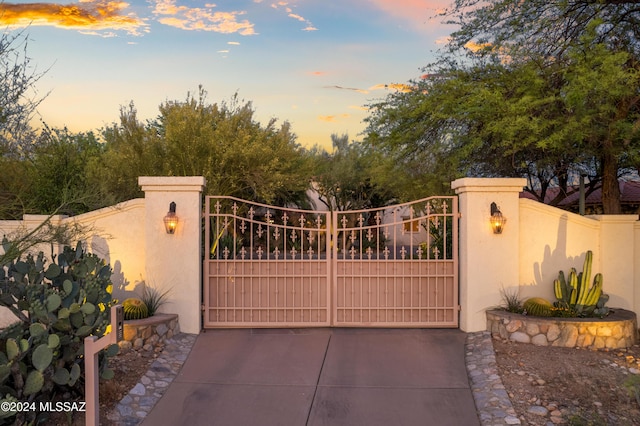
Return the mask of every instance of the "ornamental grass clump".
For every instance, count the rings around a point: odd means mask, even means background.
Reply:
[[[502,308],[508,312],[515,313],[523,313],[523,309],[522,302],[520,298],[518,290],[508,290],[503,287],[500,292],[504,303],[503,304]]]
[[[145,285],[141,299],[145,304],[148,308],[149,316],[153,316],[158,310],[161,306],[168,302],[167,298],[169,293],[170,293],[170,289],[163,292],[160,292],[157,288]]]

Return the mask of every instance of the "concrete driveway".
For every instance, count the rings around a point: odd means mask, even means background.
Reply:
[[[464,361],[465,334],[459,330],[389,329],[236,329],[230,330],[209,330],[199,335],[192,350],[181,371],[142,424],[148,426],[188,424],[193,425],[239,426],[252,425],[368,425],[434,425],[471,426],[480,424],[477,415]]]

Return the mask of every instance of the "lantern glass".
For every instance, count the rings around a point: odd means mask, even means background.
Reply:
[[[176,210],[176,206],[175,202],[170,202],[169,212],[165,216],[163,220],[165,228],[167,234],[174,234],[177,227],[178,221],[178,217],[175,212]]]
[[[490,223],[494,234],[501,234],[504,228],[506,222],[506,218],[502,214],[498,207],[497,207],[496,203],[491,203],[491,212]]]

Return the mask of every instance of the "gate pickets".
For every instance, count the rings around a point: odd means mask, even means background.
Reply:
[[[435,197],[377,209],[332,212],[303,210],[271,206],[223,196],[206,197],[205,218],[205,247],[203,303],[205,327],[323,327],[328,326],[351,327],[458,327],[458,213],[456,197]]]

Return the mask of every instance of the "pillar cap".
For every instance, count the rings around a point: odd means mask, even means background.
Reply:
[[[138,183],[143,192],[156,191],[189,191],[201,191],[206,186],[206,182],[203,176],[177,176],[172,177],[156,176],[140,176],[138,179]]]
[[[456,180],[451,183],[451,188],[455,190],[456,194],[468,192],[522,192],[527,183],[526,178],[462,178]]]

